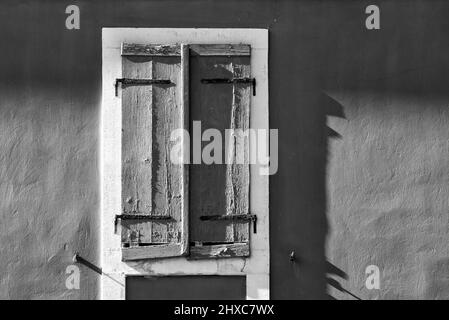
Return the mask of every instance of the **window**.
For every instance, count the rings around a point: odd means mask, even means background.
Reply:
[[[251,47],[245,44],[205,44],[159,45],[122,43],[122,78],[117,80],[117,87],[121,81],[122,121],[122,214],[117,217],[121,220],[122,260],[169,257],[186,255],[193,259],[250,256],[250,222],[257,223],[249,211],[249,137],[239,133],[249,130],[250,93],[254,90],[255,81],[251,78],[250,65]],[[191,141],[192,146],[201,143],[200,150],[206,151],[207,145],[218,146],[210,152],[216,162],[206,164],[204,159],[194,159],[189,170],[190,159],[184,159],[186,164],[174,164],[170,156],[176,142],[171,139],[173,131],[184,128],[196,141]],[[192,132],[189,117],[201,127],[200,131],[211,130],[216,133],[211,141],[205,141]],[[183,147],[187,149],[191,139],[183,142]],[[192,158],[201,158],[192,150]],[[229,136],[226,143],[220,138]],[[231,128],[235,134],[229,134]]]
[[[261,29],[194,29],[172,28],[102,28],[102,95],[100,148],[101,200],[101,295],[103,299],[125,299],[126,276],[176,276],[181,274],[192,276],[216,275],[221,276],[243,276],[246,280],[246,295],[248,299],[269,299],[269,249],[268,176],[259,174],[262,165],[235,166],[196,164],[194,157],[199,145],[193,145],[196,126],[200,121],[205,139],[199,146],[200,152],[206,152],[214,134],[207,136],[207,129],[216,128],[222,136],[223,129],[231,129],[232,118],[235,128],[268,129],[268,31]],[[166,132],[176,127],[187,129],[191,139],[182,139],[183,152],[187,147],[186,141],[190,141],[192,163],[183,167],[167,160],[169,148],[180,141],[167,141]],[[251,55],[202,55],[203,49],[223,46],[228,44],[245,44],[235,49],[245,49]],[[167,48],[174,48],[174,54],[158,55],[121,55],[132,48],[137,49],[161,45]],[[227,194],[222,190],[231,190],[225,181],[234,183],[236,192]],[[227,83],[222,79],[237,79],[251,77]],[[140,183],[138,189],[133,189],[132,181]],[[248,177],[239,181],[227,177]],[[251,155],[254,145],[250,140],[249,149]],[[221,197],[211,197],[220,190]],[[148,185],[141,185],[142,181],[151,181]],[[147,101],[147,108],[143,108],[143,101]],[[159,106],[172,106],[168,110]],[[153,188],[153,181],[160,184]],[[257,82],[255,87],[252,81],[253,77]],[[207,105],[216,107],[209,110]],[[135,139],[138,134],[143,138]]]

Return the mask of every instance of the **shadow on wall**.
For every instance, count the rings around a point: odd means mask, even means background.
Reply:
[[[361,298],[349,291],[340,284],[341,280],[348,280],[348,274],[327,260],[325,249],[327,236],[330,231],[327,216],[326,185],[329,139],[339,139],[343,138],[340,133],[327,126],[327,120],[328,116],[346,119],[342,105],[323,91],[318,94],[304,95],[303,99],[310,101],[310,105],[316,108],[313,112],[317,118],[312,122],[306,118],[301,120],[299,138],[301,149],[309,152],[294,152],[291,160],[302,164],[295,176],[296,182],[300,184],[301,196],[296,197],[299,207],[297,219],[302,223],[296,230],[301,236],[299,249],[294,250],[294,256],[291,262],[293,271],[300,289],[299,298],[310,299],[319,299],[336,300],[331,294],[331,290],[338,290],[349,299],[361,300]],[[312,130],[316,130],[317,122],[322,128],[320,134],[312,135]],[[309,181],[314,181],[312,189]]]
[[[328,273],[346,277],[344,271],[336,272],[336,267],[330,268],[325,255],[326,238],[329,230],[328,221],[326,215],[327,208],[326,197],[326,172],[328,153],[328,139],[341,139],[340,134],[327,126],[327,117],[332,116],[345,119],[343,108],[338,102],[323,92],[302,93],[296,97],[301,108],[290,108],[292,121],[297,121],[294,133],[284,137],[281,130],[279,140],[279,154],[287,156],[279,159],[281,163],[278,175],[273,176],[274,185],[278,177],[289,185],[284,186],[286,201],[281,201],[278,206],[283,207],[277,214],[284,216],[285,222],[293,232],[283,234],[285,245],[285,252],[272,252],[272,265],[285,262],[280,259],[286,259],[294,251],[295,258],[290,263],[296,286],[295,299],[330,299],[326,289],[330,281],[327,277]],[[293,280],[286,277],[277,279],[288,282]],[[295,248],[287,247],[290,243],[295,243]],[[271,227],[280,228],[277,224]],[[330,284],[337,285],[335,281]],[[317,130],[318,125],[322,130]],[[298,111],[298,115],[293,114]],[[286,172],[284,168],[289,168]]]
[[[278,17],[270,30],[270,128],[279,128],[279,172],[270,177],[270,213],[271,295],[277,299],[329,299],[329,293],[344,288],[360,297],[409,297],[445,293],[439,288],[446,279],[428,276],[424,269],[428,259],[437,259],[430,249],[447,238],[447,231],[438,226],[446,219],[447,205],[440,192],[447,184],[442,182],[446,168],[440,163],[446,154],[447,120],[446,110],[447,102],[447,42],[443,33],[447,24],[441,12],[447,12],[444,2],[428,3],[421,1],[406,3],[382,1],[376,3],[382,8],[381,31],[366,31],[364,7],[358,2],[346,2],[336,6],[323,2],[299,2],[294,9],[292,2],[280,1],[276,7]],[[368,263],[389,263],[390,289],[376,293],[358,290],[364,282],[365,272],[360,268]],[[369,174],[385,184],[384,188],[366,192],[358,188],[364,187],[369,191],[372,185],[363,174],[344,178],[345,170],[364,172],[365,160],[370,160]],[[329,274],[327,259],[349,274],[348,282],[345,277]],[[381,210],[387,201],[377,198],[378,194],[392,195],[392,191],[397,193],[392,209]],[[405,215],[409,220],[407,225],[394,213],[397,208],[409,210],[410,202],[417,206]],[[386,166],[403,171],[394,179],[382,179]],[[336,127],[348,127],[345,132],[328,128],[328,117],[342,118]],[[387,220],[371,227],[372,232],[366,237],[366,223],[377,216]],[[419,198],[422,194],[433,198],[424,215]],[[415,281],[422,273],[428,282],[422,292]],[[352,212],[345,201],[354,196],[359,196]],[[322,91],[342,94],[341,104]],[[411,183],[405,193],[401,187],[413,177],[422,184]],[[371,210],[358,210],[366,205],[365,196],[372,201]],[[441,272],[444,268],[442,263],[426,267]],[[429,171],[436,173],[433,182],[424,180]],[[345,292],[338,292],[338,298],[356,299]],[[427,158],[423,152],[417,157],[414,150],[431,150]],[[388,158],[383,150],[375,149],[379,145],[391,151]],[[420,256],[409,254],[422,251],[422,262],[416,263]],[[329,186],[335,191],[333,198],[328,198]],[[288,261],[292,250],[296,255],[296,261]],[[372,134],[367,142],[359,133]],[[441,248],[437,255],[447,255],[445,248]],[[411,232],[420,233],[418,238],[410,237]],[[419,224],[428,226],[428,230],[421,229]],[[414,166],[413,175],[408,166]]]
[[[340,284],[339,280],[335,279],[335,277],[340,278],[343,280],[348,280],[348,276],[345,272],[334,265],[328,261],[326,262],[327,268],[327,282],[328,286],[333,288],[357,300],[363,300],[345,288]],[[329,300],[338,300],[334,297],[329,293],[327,296]]]

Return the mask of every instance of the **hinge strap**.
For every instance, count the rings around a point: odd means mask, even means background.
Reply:
[[[123,89],[125,86],[134,85],[143,85],[164,84],[172,84],[171,80],[153,79],[141,79],[121,78],[117,78],[115,82],[115,96],[118,96],[118,84],[121,83]]]
[[[231,78],[233,79],[225,78],[212,78],[210,79],[201,79],[201,83],[206,84],[223,84],[244,83],[249,83],[252,85],[253,89],[253,96],[257,95],[256,94],[256,79],[254,78]]]
[[[253,223],[253,232],[257,234],[257,216],[253,214],[235,214],[231,215],[214,215],[200,216],[200,220],[203,221],[213,221],[222,220],[241,221],[249,221]]]

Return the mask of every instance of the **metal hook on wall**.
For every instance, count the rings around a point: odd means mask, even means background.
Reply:
[[[291,263],[292,262],[296,261],[296,256],[295,251],[291,251],[290,255],[289,255]]]

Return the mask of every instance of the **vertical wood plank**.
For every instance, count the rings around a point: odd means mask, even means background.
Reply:
[[[201,78],[228,78],[232,77],[230,61],[227,57],[215,57],[191,56],[191,113],[192,121],[200,121],[202,133],[211,128],[219,131],[223,140],[225,136],[225,129],[229,127],[229,120],[231,116],[232,94],[232,85],[202,84]],[[206,164],[202,163],[191,165],[190,201],[191,205],[191,231],[192,241],[209,242],[222,242],[227,241],[226,229],[225,227],[228,222],[215,221],[201,222],[200,217],[206,215],[226,215],[226,166],[222,164]],[[215,150],[221,154],[221,161],[224,157],[225,146],[223,142],[220,150]],[[205,149],[211,142],[201,141],[201,151]],[[192,139],[200,139],[202,138],[193,136]]]
[[[181,94],[179,86],[173,85],[152,85],[153,99],[153,104],[152,137],[153,141],[152,148],[152,178],[151,182],[152,190],[152,215],[168,215],[172,217],[177,221],[181,221],[181,179],[182,169],[180,165],[174,165],[170,160],[170,150],[174,143],[170,141],[170,135],[173,130],[182,126],[181,117]],[[152,57],[153,65],[153,79],[168,79],[176,84],[180,84],[180,57]],[[178,238],[179,224],[177,223],[161,221],[155,221],[152,225],[152,243],[170,243]]]
[[[150,87],[146,86],[134,86],[122,91],[122,104],[123,106],[122,119],[122,198],[123,208],[125,213],[138,213],[151,214],[151,182],[152,173],[149,164],[151,157],[152,136],[147,133],[151,131],[152,123],[152,92]],[[137,58],[139,62],[138,64],[127,59],[123,59],[123,76],[130,78],[152,78],[153,65],[151,59],[144,59]]]
[[[233,94],[232,111],[230,128],[235,130],[233,140],[230,147],[233,155],[232,164],[227,165],[227,197],[229,208],[227,214],[249,214],[249,136],[245,135],[249,132],[249,119],[251,87],[240,83],[233,84]],[[234,78],[247,78],[251,77],[249,59],[237,57],[233,59],[232,68]],[[236,221],[232,224],[233,242],[243,242],[249,240],[249,226],[247,222],[238,222]]]
[[[129,214],[151,214],[151,183],[152,173],[150,165],[151,159],[151,153],[152,137],[146,133],[151,132],[152,122],[152,102],[153,98],[151,88],[147,86],[132,86],[122,90],[122,196],[123,212]],[[134,245],[140,242],[152,243],[152,223],[148,221],[142,221],[138,223],[133,223],[133,221],[124,221],[122,224],[122,242]],[[153,64],[150,59],[144,59],[136,57],[132,59],[123,59],[122,73],[124,78],[152,78]]]
[[[157,124],[153,124],[153,139],[158,142],[153,144],[153,155],[156,161],[153,161],[153,177],[157,177],[152,181],[153,195],[153,215],[168,215],[175,218],[176,222],[153,222],[153,242],[160,243],[166,242],[171,243],[179,241],[179,235],[182,231],[180,223],[182,220],[182,166],[173,164],[170,159],[170,150],[173,146],[174,142],[170,141],[170,136],[172,131],[183,126],[182,117],[182,99],[181,82],[180,57],[173,58],[163,57],[154,57],[153,61],[157,61],[153,74],[154,79],[168,79],[177,85],[165,86],[153,86],[153,98],[158,111],[152,114],[157,120]]]
[[[152,208],[152,200],[151,181],[152,177],[151,162],[152,158],[151,154],[152,136],[147,133],[151,132],[152,122],[153,94],[150,86],[131,86],[122,90],[122,199],[123,212],[129,214],[151,214]],[[139,242],[152,242],[152,223],[148,221],[136,223],[132,221],[122,221],[122,242],[135,244]],[[135,57],[131,59],[123,59],[122,73],[125,78],[152,78],[153,62],[149,59]]]

